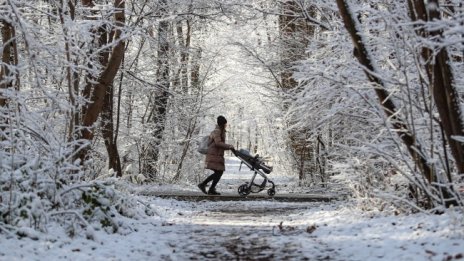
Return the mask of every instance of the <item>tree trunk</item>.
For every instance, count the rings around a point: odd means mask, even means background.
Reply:
[[[200,62],[202,55],[202,49],[200,48],[199,47],[193,56],[193,58],[191,62],[191,66],[192,68],[190,74],[191,86],[192,92],[195,92],[195,95],[199,94],[199,93],[201,89],[200,68]]]
[[[314,16],[315,9],[304,10],[306,7],[296,0],[288,0],[280,3],[281,13],[279,16],[279,24],[281,47],[281,65],[280,80],[283,91],[296,91],[298,84],[294,78],[294,67],[295,63],[304,59],[306,48],[309,42],[309,37],[314,34],[315,26],[308,23],[309,15]],[[295,129],[289,132],[290,147],[295,155],[296,166],[298,168],[300,180],[304,179],[307,172],[311,173],[315,170],[313,165],[308,163],[313,161],[315,156],[312,150],[314,146],[314,142],[306,140],[308,129]],[[290,125],[294,124],[292,119],[290,119]],[[300,144],[306,144],[303,146]]]
[[[188,93],[188,66],[190,58],[190,54],[191,34],[191,27],[190,20],[187,20],[186,23],[187,28],[185,44],[184,50],[182,53],[182,57],[181,61],[183,66],[181,72],[181,82],[183,89],[183,93]]]
[[[114,119],[113,121],[114,112],[113,108],[114,104],[114,84],[112,83],[107,87],[107,91],[104,98],[101,116],[102,128],[102,135],[107,152],[108,156],[108,169],[111,169],[116,172],[116,176],[122,176],[122,172],[120,159],[117,147],[117,141],[114,129]],[[106,27],[103,26],[98,29],[99,35],[99,46],[103,46],[107,45],[111,41],[115,34],[113,29],[109,35],[107,32]],[[105,51],[100,54],[100,64],[104,67],[108,66],[110,51]]]
[[[189,124],[185,138],[185,143],[175,175],[173,179],[173,181],[177,181],[179,180],[181,176],[181,172],[183,165],[183,163],[187,154],[189,148],[191,144],[191,139],[194,132],[196,128],[197,121],[197,117],[196,116],[192,119],[190,119]]]
[[[77,68],[77,61],[72,59],[71,46],[72,42],[70,41],[68,29],[65,22],[65,16],[68,15],[73,21],[75,17],[75,11],[73,3],[70,0],[67,5],[70,11],[66,10],[66,6],[64,2],[58,9],[59,11],[59,16],[61,24],[64,37],[65,44],[66,61],[68,62],[68,66],[66,68],[67,75],[66,75],[68,87],[68,93],[71,107],[70,118],[68,129],[68,140],[70,141],[76,139],[76,130],[79,123],[79,110],[77,102],[76,102],[78,94],[79,86],[79,79],[78,72],[72,68],[71,63]],[[77,143],[75,150],[79,149]]]
[[[326,162],[326,150],[325,145],[322,139],[322,135],[321,137],[320,133],[317,137],[317,147],[316,152],[317,150],[316,161],[316,168],[318,169],[321,176],[321,181],[324,187],[326,186],[326,178],[325,174]]]
[[[337,0],[337,4],[345,26],[352,39],[354,45],[357,51],[357,58],[361,64],[366,68],[364,71],[368,79],[375,84],[375,91],[381,105],[394,130],[400,137],[407,149],[416,165],[429,183],[432,184],[437,182],[436,172],[433,167],[429,165],[422,148],[409,128],[405,120],[401,118],[398,110],[392,100],[390,94],[385,88],[385,83],[379,78],[377,73],[370,58],[368,51],[363,42],[357,24],[357,20],[353,17],[348,5],[344,0]],[[446,205],[458,203],[451,195],[452,193],[446,189],[437,188],[443,193]]]
[[[114,86],[110,85],[108,90],[105,96],[105,100],[103,105],[102,120],[102,134],[107,151],[108,155],[108,159],[109,169],[113,169],[117,174],[118,177],[122,176],[122,172],[120,159],[117,147],[117,140],[115,139],[114,126],[113,116]]]
[[[176,27],[177,33],[178,42],[180,50],[180,58],[181,64],[178,73],[178,84],[180,84],[180,90],[182,94],[188,97],[189,91],[189,87],[188,82],[189,78],[188,71],[188,67],[190,60],[191,27],[189,18],[186,21],[187,32],[186,30],[185,41],[184,39],[184,35],[182,22],[178,22]],[[189,150],[191,143],[191,139],[196,130],[197,118],[200,106],[194,115],[189,115],[187,116],[181,115],[181,122],[189,122],[187,129],[183,126],[177,126],[183,128],[182,131],[185,129],[185,142],[175,175],[173,179],[174,181],[178,181],[181,177],[183,164]],[[191,94],[197,94],[197,100],[199,94],[192,91]]]
[[[93,88],[90,102],[86,107],[82,120],[82,125],[84,128],[81,132],[81,137],[90,141],[93,139],[94,134],[93,125],[102,111],[105,100],[108,90],[112,85],[115,77],[119,69],[119,67],[123,59],[125,43],[121,38],[122,33],[121,29],[125,24],[125,0],[114,0],[114,6],[116,10],[114,15],[115,19],[115,28],[112,40],[116,43],[111,52],[109,59],[104,68],[105,68],[98,78],[97,83],[93,85]],[[81,154],[81,159],[84,161],[87,155],[87,150],[84,150]],[[83,3],[91,4],[91,1],[83,0]]]
[[[2,37],[3,48],[2,57],[2,65],[0,69],[0,107],[7,105],[7,100],[5,97],[6,93],[4,90],[12,88],[19,90],[19,74],[15,71],[16,69],[15,67],[18,63],[18,58],[16,42],[15,29],[10,23],[2,19],[0,22]],[[13,68],[13,70],[10,69]]]
[[[19,92],[20,81],[19,76],[19,72],[17,71],[18,57],[17,46],[16,41],[15,28],[8,22],[2,19],[0,19],[3,49],[2,56],[2,63],[0,69],[0,108],[3,107],[8,106],[9,100],[7,92],[8,89],[14,89]],[[5,138],[4,127],[2,126],[0,129],[0,141],[3,141]],[[10,120],[2,118],[0,121],[1,125],[6,125],[6,123]]]
[[[297,86],[297,82],[293,78],[293,73],[292,69],[293,63],[301,58],[299,54],[302,50],[298,50],[299,44],[296,40],[297,31],[297,26],[295,22],[295,17],[298,12],[298,7],[295,1],[287,1],[282,3],[281,4],[281,15],[279,15],[279,24],[281,43],[282,47],[281,62],[282,67],[281,76],[281,81],[283,88],[287,89],[291,89]]]
[[[451,62],[446,47],[442,47],[434,57],[432,56],[435,51],[423,46],[421,53],[426,69],[429,80],[431,84],[430,91],[434,99],[441,121],[442,125],[459,173],[464,173],[464,143],[456,141],[452,136],[464,136],[464,123],[461,118],[462,113],[459,102],[459,96],[454,86],[454,79],[452,69],[450,65]],[[409,0],[408,3],[410,10],[410,16],[413,21],[417,21],[421,20],[424,22],[441,20],[441,16],[439,12],[439,3],[435,0],[430,0],[429,3],[433,3],[438,7],[427,10],[423,0]],[[436,39],[443,39],[442,30],[438,29],[433,31],[427,32],[423,29],[418,29],[417,32],[419,36],[425,37],[429,36]]]
[[[157,81],[156,85],[160,87],[155,97],[153,115],[147,122],[154,122],[153,141],[145,150],[143,171],[151,178],[156,177],[157,173],[156,165],[159,155],[159,148],[161,144],[165,127],[166,111],[168,102],[168,98],[170,86],[169,71],[170,70],[169,63],[169,41],[168,37],[169,33],[169,22],[164,20],[159,22],[158,35],[159,40],[158,53],[158,60]],[[166,8],[167,0],[160,0],[160,7],[159,11],[161,15],[165,15],[167,11]]]
[[[184,35],[182,21],[178,22],[176,28],[177,36],[180,52],[180,66],[175,80],[179,83],[173,85],[180,85],[180,89],[182,93],[187,94],[188,92],[188,73],[189,53],[191,38],[191,31],[190,22],[188,19],[186,22],[187,30],[184,41]]]

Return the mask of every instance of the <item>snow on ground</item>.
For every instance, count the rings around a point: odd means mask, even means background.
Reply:
[[[120,234],[108,234],[103,231],[95,231],[95,240],[89,240],[82,236],[71,238],[64,234],[60,227],[49,226],[49,234],[39,234],[37,240],[26,238],[7,238],[5,234],[0,234],[0,260],[198,260],[374,260],[464,260],[464,216],[462,210],[452,209],[441,215],[430,215],[423,213],[411,215],[388,215],[383,212],[361,212],[353,202],[344,201],[328,203],[295,203],[277,202],[272,200],[252,201],[213,201],[189,202],[133,195],[140,201],[151,206],[156,214],[136,220],[132,219],[123,220],[131,227]],[[221,189],[226,190],[242,182],[241,178],[250,179],[249,173],[236,174],[232,169],[231,173],[225,175]],[[234,181],[234,175],[241,175],[238,180]],[[282,183],[285,177],[275,178]],[[170,186],[163,186],[167,191]],[[170,189],[181,189],[179,186]]]
[[[49,235],[41,235],[39,240],[23,239],[6,239],[3,234],[0,240],[0,260],[203,260],[209,258],[213,260],[368,260],[458,260],[464,256],[464,231],[462,213],[454,210],[441,215],[420,214],[405,216],[384,216],[380,213],[362,213],[340,202],[330,204],[324,203],[287,203],[268,201],[212,202],[208,201],[196,202],[181,202],[169,199],[139,197],[151,205],[158,215],[139,220],[130,220],[133,231],[124,235],[96,231],[96,241],[80,238],[71,239],[57,230],[51,229]]]

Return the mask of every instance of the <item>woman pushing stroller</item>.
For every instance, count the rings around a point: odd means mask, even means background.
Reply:
[[[213,195],[221,195],[216,190],[216,186],[219,181],[220,180],[225,169],[224,150],[234,150],[234,146],[229,144],[225,144],[227,121],[224,116],[218,116],[217,119],[217,124],[216,128],[212,131],[209,137],[211,142],[208,147],[208,149],[205,160],[205,168],[212,170],[215,172],[198,185],[198,186],[201,191],[206,194]],[[207,185],[211,180],[212,183],[208,191],[206,189]]]

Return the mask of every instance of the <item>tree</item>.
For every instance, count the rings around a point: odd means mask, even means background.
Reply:
[[[102,57],[103,66],[103,70],[98,77],[97,82],[92,84],[92,94],[90,97],[90,101],[85,108],[85,112],[82,117],[82,125],[84,128],[81,132],[81,136],[89,141],[93,139],[94,134],[93,125],[103,110],[103,106],[105,102],[105,97],[111,96],[113,83],[123,59],[124,55],[125,42],[122,35],[125,24],[125,0],[115,0],[113,5],[115,9],[114,13],[115,25],[111,32],[109,41],[113,44],[107,63],[105,57]],[[111,142],[107,139],[111,158],[110,160],[111,164],[115,164],[116,170],[119,170],[118,175],[123,175],[120,171],[120,166],[118,166],[119,157],[117,153],[116,142]],[[83,5],[89,7],[93,5],[91,0],[83,0]],[[84,161],[87,155],[87,150],[84,150],[81,155],[81,159]],[[107,125],[106,133],[110,132]],[[107,107],[112,106],[108,102]],[[101,41],[105,41],[103,37]],[[108,138],[112,140],[109,136]]]
[[[445,205],[458,205],[452,189],[448,188],[437,178],[435,169],[429,163],[423,151],[422,145],[418,142],[413,132],[404,119],[400,117],[398,109],[394,103],[389,92],[386,89],[386,83],[379,77],[372,60],[359,31],[359,24],[352,14],[347,3],[343,0],[337,0],[337,4],[345,26],[352,39],[356,56],[359,61],[364,67],[364,71],[367,77],[375,85],[375,92],[382,107],[389,121],[395,132],[397,132],[407,149],[411,157],[429,183],[433,185],[439,183],[436,189],[442,193],[445,201]]]
[[[3,17],[0,22],[2,37],[3,48],[2,49],[2,65],[0,69],[0,107],[4,107],[7,103],[8,89],[13,88],[18,91],[20,84],[19,76],[15,69],[18,64],[18,53],[16,41],[16,32],[14,26]]]
[[[311,6],[305,6],[303,1],[290,0],[281,2],[281,13],[279,16],[279,25],[281,41],[281,70],[280,75],[282,91],[288,94],[297,91],[298,85],[293,75],[295,70],[295,66],[297,62],[305,58],[305,51],[309,41],[313,36],[315,30],[315,26],[307,22],[305,18],[311,18],[315,13],[315,8]],[[289,131],[289,142],[294,154],[294,159],[298,166],[299,178],[301,181],[306,179],[306,174],[315,172],[314,164],[316,156],[314,152],[315,144],[310,139],[308,134],[309,130],[298,128]],[[290,125],[293,125],[295,122],[291,120]]]
[[[170,85],[169,48],[169,34],[170,22],[166,20],[160,20],[157,32],[158,39],[157,54],[156,88],[154,100],[150,109],[150,113],[146,122],[153,124],[152,139],[153,141],[145,146],[143,158],[144,157],[143,172],[153,178],[156,177],[157,171],[156,165],[159,157],[159,151],[161,142],[162,142],[166,119],[166,113],[168,104]],[[167,0],[160,0],[158,13],[161,17],[166,16],[168,11]]]
[[[455,160],[455,164],[459,173],[464,173],[464,143],[457,140],[454,138],[464,136],[464,123],[459,99],[459,95],[455,87],[456,83],[453,74],[453,70],[451,66],[451,61],[446,46],[442,46],[440,42],[444,40],[443,34],[443,30],[439,28],[435,28],[428,30],[426,26],[427,23],[439,23],[441,20],[440,7],[439,2],[435,0],[429,1],[429,8],[427,9],[423,0],[408,0],[411,19],[418,25],[416,31],[419,36],[424,38],[424,42],[432,38],[433,45],[429,47],[425,42],[422,48],[421,53],[430,85],[429,89],[434,99],[440,117],[440,121]],[[448,176],[450,180],[452,176]]]

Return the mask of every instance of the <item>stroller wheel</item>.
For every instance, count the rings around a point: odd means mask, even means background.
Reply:
[[[273,196],[274,196],[276,192],[275,189],[271,188],[269,190],[268,188],[267,194],[272,197]]]
[[[239,186],[238,191],[239,195],[244,196],[248,195],[250,192],[250,188],[249,190],[248,184],[241,184],[243,185]]]

